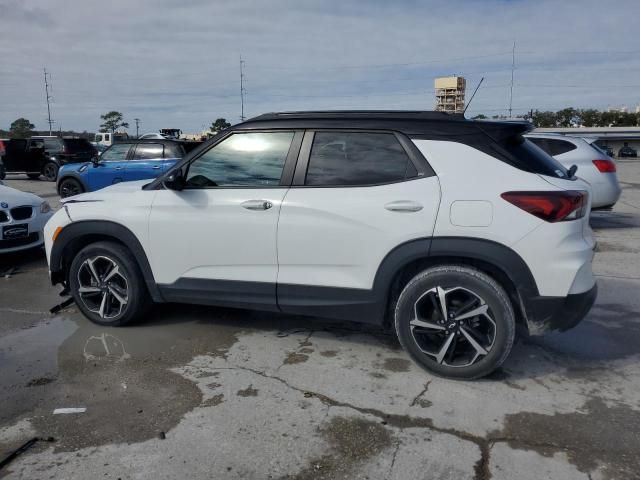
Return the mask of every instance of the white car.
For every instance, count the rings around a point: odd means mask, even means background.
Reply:
[[[171,138],[166,135],[159,133],[151,132],[153,133],[147,133],[140,136],[139,139],[166,139]]]
[[[621,194],[621,188],[618,180],[615,161],[595,144],[597,138],[585,138],[554,134],[533,134],[526,135],[531,141],[557,160],[567,168],[571,168],[575,164],[577,168],[576,175],[587,182],[592,187],[592,209],[609,209],[615,205]]]
[[[43,244],[43,227],[53,214],[50,205],[41,198],[33,194],[20,191],[9,187],[0,182],[0,254],[32,248]]]
[[[560,164],[522,136],[530,126],[521,123],[477,122],[439,112],[354,111],[350,112],[299,112],[262,115],[226,130],[153,181],[128,182],[72,197],[45,227],[46,248],[52,283],[63,284],[87,319],[102,325],[122,325],[141,319],[152,302],[179,302],[259,309],[364,322],[392,328],[414,361],[435,374],[466,379],[484,376],[504,362],[512,347],[517,326],[532,335],[571,328],[583,319],[595,300],[597,289],[592,270],[594,242],[588,222],[590,203],[587,184],[569,174]]]

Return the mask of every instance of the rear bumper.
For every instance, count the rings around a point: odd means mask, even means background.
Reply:
[[[525,299],[523,299],[523,306],[526,313],[526,319],[528,330],[530,335],[541,335],[555,330],[564,331],[568,330],[576,326],[588,313],[596,300],[597,294],[597,285],[594,284],[592,288],[586,292],[574,294],[570,294],[565,297],[549,297],[541,296]]]

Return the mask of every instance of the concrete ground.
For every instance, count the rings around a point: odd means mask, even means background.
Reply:
[[[130,328],[104,328],[88,323],[73,306],[54,316],[47,311],[60,301],[57,288],[50,287],[42,251],[0,257],[0,458],[32,437],[54,437],[54,442],[40,441],[0,471],[0,477],[31,479],[174,479],[178,478],[317,479],[632,479],[640,475],[640,161],[619,161],[619,173],[625,193],[613,212],[592,214],[592,225],[599,242],[595,265],[600,291],[597,303],[585,321],[571,331],[517,342],[506,364],[489,379],[471,382],[451,381],[434,377],[412,364],[393,336],[371,327],[299,317],[225,309],[172,305],[158,306],[145,323]],[[10,177],[6,184],[40,194],[55,204],[53,184]],[[85,407],[85,413],[53,415],[54,408]],[[19,269],[9,276],[2,275],[10,266]]]

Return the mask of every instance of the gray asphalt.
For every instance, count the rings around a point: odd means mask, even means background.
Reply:
[[[518,342],[506,364],[489,379],[471,382],[449,381],[432,376],[415,366],[399,347],[397,339],[383,331],[350,323],[326,322],[312,318],[216,308],[170,305],[156,308],[142,324],[127,328],[103,328],[87,322],[73,306],[51,316],[47,310],[59,302],[58,289],[49,285],[42,250],[0,257],[0,433],[0,458],[32,437],[54,437],[54,442],[40,441],[0,471],[0,477],[28,479],[176,479],[294,478],[299,479],[637,479],[640,475],[640,252],[640,161],[619,161],[624,196],[611,213],[594,213],[590,219],[599,243],[594,267],[600,290],[597,304],[584,322],[571,331]],[[11,176],[6,184],[39,194],[59,208],[53,184]],[[85,413],[53,415],[54,408],[85,407]],[[18,269],[5,277],[10,266]]]

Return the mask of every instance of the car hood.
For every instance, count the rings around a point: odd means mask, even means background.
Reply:
[[[2,208],[10,208],[23,205],[39,206],[44,200],[34,194],[18,190],[4,185],[0,185],[0,205],[7,204],[7,207],[2,206]]]
[[[148,184],[152,181],[148,179],[146,180],[128,182],[121,182],[107,187],[97,191],[85,193],[61,199],[62,204],[70,203],[100,201],[107,200],[116,197],[120,197],[124,194],[140,191],[144,185]]]

